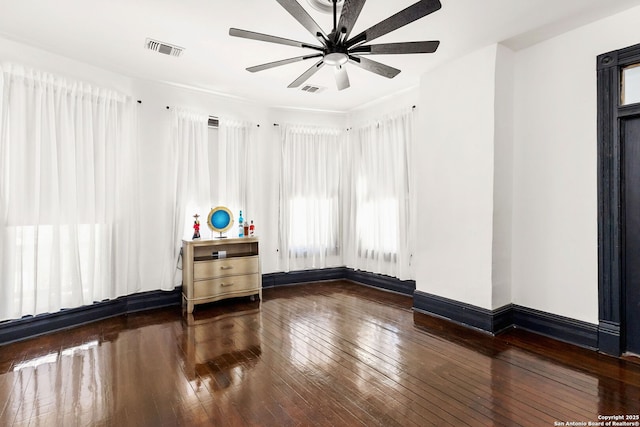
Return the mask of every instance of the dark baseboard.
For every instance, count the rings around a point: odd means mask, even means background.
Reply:
[[[492,311],[492,334],[496,335],[507,330],[512,328],[514,324],[514,308],[513,304],[509,304],[497,309]]]
[[[412,296],[415,290],[416,286],[415,280],[401,280],[397,278],[385,275],[377,274],[364,271],[345,268],[346,272],[344,279],[369,286],[398,293],[403,295]]]
[[[593,324],[525,307],[514,305],[513,312],[513,324],[515,328],[520,328],[572,344],[594,350],[598,350],[598,326]]]
[[[128,295],[112,300],[95,303],[91,305],[70,309],[64,309],[56,313],[25,317],[20,319],[0,323],[0,345],[6,344],[73,327],[82,325],[120,315],[146,310],[181,305],[181,286],[171,291],[153,291]]]
[[[345,279],[345,267],[336,267],[334,268],[330,268],[303,270],[298,271],[282,272],[263,274],[262,279],[262,284],[263,288],[267,288],[279,286],[284,286],[322,281]]]
[[[598,327],[598,349],[603,353],[611,355],[619,356],[622,352],[620,328],[620,324],[612,321],[600,320]]]
[[[579,346],[594,350],[598,349],[599,338],[603,333],[598,326],[585,322],[512,304],[494,310],[490,310],[419,291],[415,291],[414,296],[414,309],[425,314],[433,315],[496,335],[513,327],[520,328]]]
[[[385,275],[372,273],[345,267],[330,268],[285,272],[272,273],[263,275],[263,288],[282,286],[332,280],[349,280],[357,283],[395,292],[409,296],[412,296],[415,290],[415,280],[401,280],[397,278]]]
[[[432,314],[460,324],[466,325],[490,333],[495,333],[495,329],[494,325],[496,317],[504,322],[504,319],[509,317],[501,311],[497,314],[493,311],[457,301],[434,295],[419,291],[415,291],[414,296],[413,309],[426,314]]]
[[[619,348],[614,348],[620,341],[620,327],[607,321],[596,325],[512,304],[493,310],[489,310],[442,297],[415,290],[415,281],[410,280],[404,281],[388,276],[355,270],[344,267],[332,268],[268,274],[263,275],[263,288],[332,280],[348,280],[374,287],[407,295],[413,295],[413,305],[415,310],[429,315],[434,315],[493,334],[497,334],[513,327],[520,328],[566,342],[591,349],[597,349],[609,354],[619,354]],[[181,286],[171,291],[154,291],[134,294],[82,307],[0,323],[0,345],[18,341],[48,333],[77,326],[120,315],[158,308],[181,305]]]
[[[126,312],[127,314],[142,311],[173,306],[180,306],[182,303],[182,286],[178,286],[173,291],[154,291],[134,294],[126,296],[127,303]]]
[[[152,291],[128,295],[112,300],[95,303],[91,305],[70,309],[65,309],[56,313],[25,317],[21,319],[13,320],[0,323],[0,345],[23,340],[41,335],[82,325],[120,315],[172,306],[180,306],[182,302],[182,287],[177,287],[171,291]],[[345,267],[330,268],[267,274],[263,275],[263,288],[332,280],[350,280],[367,285],[402,293],[411,296],[415,288],[415,281],[402,281],[393,277],[353,270]]]

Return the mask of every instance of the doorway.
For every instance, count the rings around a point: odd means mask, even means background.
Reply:
[[[598,344],[600,351],[617,356],[627,353],[640,355],[640,44],[598,56],[598,240],[599,278],[599,329]]]
[[[632,117],[622,119],[620,123],[621,130],[620,134],[623,157],[623,181],[624,195],[623,199],[624,213],[623,229],[624,233],[623,260],[624,266],[624,277],[622,291],[624,297],[623,318],[624,327],[622,331],[625,345],[624,352],[640,355],[640,114]]]

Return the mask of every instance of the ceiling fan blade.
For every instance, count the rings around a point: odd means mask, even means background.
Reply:
[[[334,71],[337,87],[339,91],[349,88],[350,86],[349,78],[346,69],[343,65],[339,65],[334,68]]]
[[[336,37],[344,30],[344,41],[348,38],[361,11],[364,5],[366,0],[345,0],[343,5],[341,14],[339,22],[336,31]]]
[[[323,58],[311,67],[290,84],[287,88],[294,88],[298,87],[307,80],[321,68],[324,66],[324,58]]]
[[[405,42],[357,46],[350,50],[351,53],[364,54],[407,54],[428,53],[432,53],[436,51],[440,43],[439,41],[421,41],[417,42]]]
[[[262,71],[268,69],[300,61],[308,59],[323,56],[319,53],[317,54],[296,57],[267,63],[247,68],[247,71],[254,72]]]
[[[286,10],[301,24],[315,37],[326,40],[327,36],[324,32],[303,7],[295,0],[275,0]],[[318,36],[319,34],[323,37],[322,38]]]
[[[230,28],[229,33],[231,36],[244,38],[268,42],[292,46],[300,47],[305,48],[309,48],[322,51],[324,49],[320,46],[313,45],[306,43],[270,35],[234,28]]]
[[[402,71],[378,62],[374,61],[355,55],[349,55],[349,62],[361,68],[366,70],[388,78],[393,78]]]
[[[371,41],[379,37],[391,32],[408,24],[440,9],[441,5],[440,0],[421,0],[371,27],[354,37],[345,44],[349,47],[362,43]]]

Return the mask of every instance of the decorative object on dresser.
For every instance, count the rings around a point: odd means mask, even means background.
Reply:
[[[212,208],[208,215],[207,222],[208,227],[214,232],[218,232],[220,234],[215,238],[227,238],[221,234],[225,232],[231,228],[234,222],[232,213],[229,209],[223,206],[217,206],[219,207]]]
[[[192,313],[195,305],[230,298],[248,296],[262,298],[262,280],[259,256],[259,243],[258,238],[246,237],[242,238],[231,238],[223,240],[183,240],[183,304],[186,308],[186,313]]]
[[[200,229],[199,214],[195,213],[197,214],[193,215],[194,219],[194,223],[193,227],[194,229],[194,233],[192,238],[193,240],[200,239],[201,235],[200,234]]]

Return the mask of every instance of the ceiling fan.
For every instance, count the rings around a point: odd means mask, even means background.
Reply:
[[[319,40],[320,45],[316,45],[275,36],[230,27],[229,34],[232,36],[316,50],[316,53],[275,61],[247,68],[251,73],[309,59],[320,58],[317,62],[291,83],[288,87],[295,88],[300,86],[325,65],[333,66],[338,90],[342,90],[351,86],[344,64],[350,63],[363,69],[388,78],[394,78],[401,70],[366,58],[361,55],[434,53],[439,45],[440,41],[422,41],[378,44],[366,44],[373,40],[441,9],[440,0],[422,0],[387,18],[351,38],[350,34],[366,0],[344,0],[338,22],[337,5],[338,0],[330,0],[333,4],[333,29],[328,35],[323,31],[303,7],[295,0],[275,0],[315,37]]]

